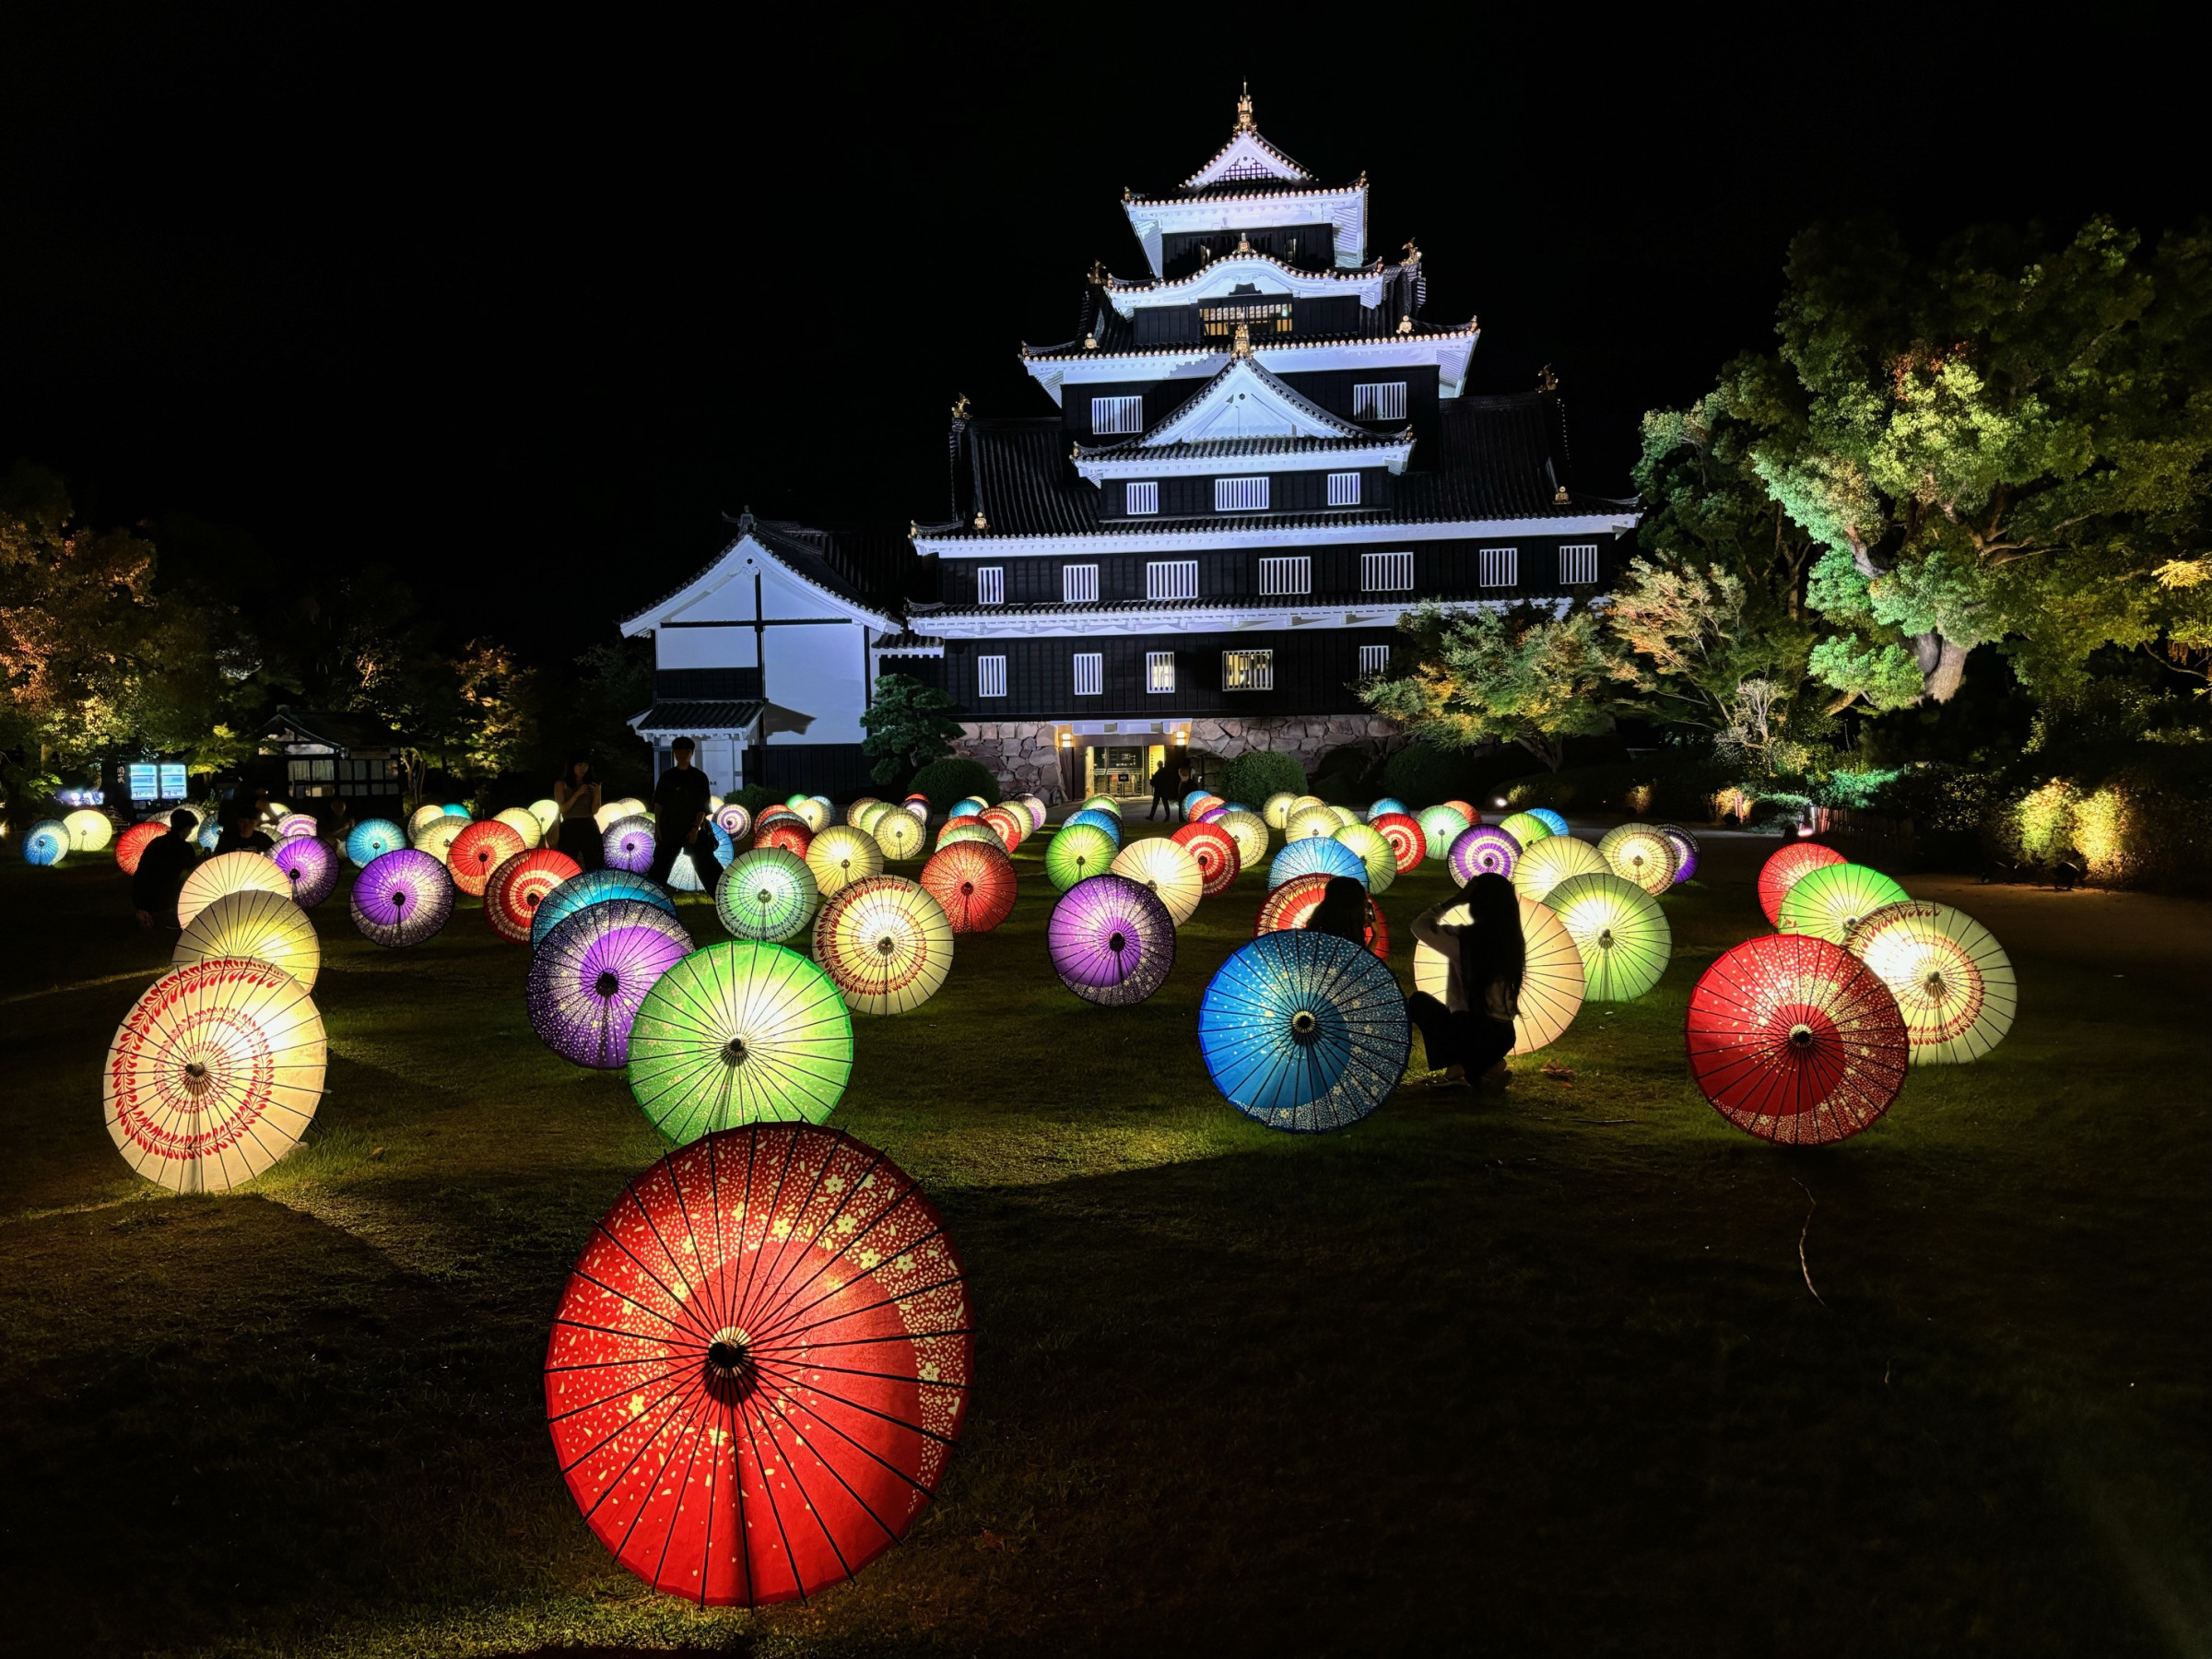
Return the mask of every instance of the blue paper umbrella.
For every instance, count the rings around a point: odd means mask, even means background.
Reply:
[[[538,949],[554,927],[579,911],[609,900],[632,900],[653,905],[674,915],[675,904],[665,889],[645,876],[617,870],[598,870],[579,875],[560,883],[542,900],[532,915],[531,949]]]
[[[1233,1105],[1265,1125],[1310,1133],[1344,1127],[1364,1117],[1397,1087],[1406,1067],[1411,1037],[1405,998],[1387,965],[1348,940],[1303,929],[1266,933],[1241,948],[1225,962],[1206,988],[1199,1016],[1200,1048],[1215,1082]]]
[[[1286,844],[1273,858],[1267,872],[1267,885],[1270,891],[1294,877],[1313,874],[1349,877],[1368,885],[1369,870],[1359,855],[1344,843],[1324,836],[1313,836]]]
[[[1571,833],[1571,827],[1564,816],[1553,809],[1543,807],[1526,808],[1528,816],[1535,818],[1547,825],[1554,835],[1563,836]]]

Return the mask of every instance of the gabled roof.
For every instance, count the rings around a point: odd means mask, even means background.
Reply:
[[[699,735],[712,733],[743,733],[757,721],[767,703],[759,700],[657,700],[647,709],[629,721],[631,727],[641,734]]]
[[[370,715],[330,712],[302,712],[279,704],[274,716],[261,726],[255,736],[259,739],[274,738],[283,731],[340,749],[388,748],[400,744],[402,739]]]
[[[1146,432],[1128,441],[1083,451],[1084,454],[1227,440],[1272,439],[1372,439],[1367,429],[1325,410],[1247,357],[1232,357],[1230,362],[1208,382]]]
[[[736,535],[691,578],[623,621],[625,634],[648,633],[660,618],[689,602],[688,595],[704,596],[717,570],[748,542],[791,574],[872,627],[893,627],[914,586],[916,559],[907,541],[879,533],[823,531],[792,522],[757,520],[748,508],[734,521]]]
[[[1252,124],[1249,98],[1241,103],[1239,124],[1229,141],[1199,170],[1182,182],[1184,192],[1197,193],[1224,182],[1249,189],[1251,183],[1264,181],[1302,183],[1318,182],[1317,176],[1269,143]]]

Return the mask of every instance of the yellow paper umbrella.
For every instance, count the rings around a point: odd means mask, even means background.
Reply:
[[[289,878],[269,855],[256,852],[241,851],[211,857],[197,865],[187,876],[179,893],[177,911],[180,925],[188,927],[202,909],[226,894],[254,889],[276,894],[290,901],[291,889]]]
[[[795,796],[786,805],[802,818],[811,831],[818,833],[830,825],[833,815],[831,806],[817,796]]]
[[[1347,806],[1332,806],[1329,809],[1335,818],[1340,828],[1364,824],[1366,820],[1358,810]]]
[[[1587,874],[1570,877],[1555,886],[1543,902],[1560,917],[1582,954],[1589,998],[1603,1001],[1630,1001],[1651,990],[1663,975],[1671,954],[1671,926],[1654,898],[1630,879],[1610,874]]]
[[[877,876],[855,882],[825,903],[816,921],[813,937],[815,958],[855,1012],[884,1015],[905,1012],[927,1000],[943,984],[953,960],[955,935],[940,905],[916,883],[898,877]]]
[[[603,835],[619,819],[635,814],[639,809],[638,804],[628,800],[617,800],[604,803],[593,815],[595,826]]]
[[[1679,864],[1675,843],[1659,829],[1649,824],[1627,823],[1611,830],[1600,840],[1597,849],[1616,874],[1632,882],[1648,894],[1656,895],[1673,887]]]
[[[62,821],[67,832],[71,853],[89,853],[103,850],[110,844],[113,834],[112,826],[104,813],[89,808],[81,808],[67,814]]]
[[[1392,885],[1399,872],[1394,852],[1386,837],[1367,824],[1358,822],[1339,828],[1334,838],[1348,847],[1360,857],[1368,871],[1368,888],[1371,895],[1380,895]]]
[[[1512,1053],[1524,1054],[1549,1045],[1569,1027],[1585,997],[1585,977],[1581,952],[1559,915],[1544,905],[1523,897],[1519,900],[1526,962]],[[1448,970],[1442,955],[1418,940],[1413,958],[1417,988],[1441,999],[1446,995]],[[1465,924],[1470,918],[1465,906],[1455,906],[1441,919],[1445,925]]]
[[[496,813],[494,821],[508,825],[522,838],[524,851],[536,849],[543,841],[545,829],[535,813],[529,808],[511,807]]]
[[[441,818],[447,816],[443,805],[426,803],[410,814],[407,822],[407,830],[411,845],[415,835]]]
[[[886,811],[877,820],[873,832],[882,855],[886,860],[905,861],[921,855],[927,839],[925,827],[912,815],[900,809],[893,808]]]
[[[1280,792],[1269,796],[1263,806],[1260,814],[1267,827],[1274,830],[1283,830],[1286,826],[1299,798],[1289,792]]]
[[[1186,847],[1166,837],[1146,837],[1132,841],[1112,858],[1109,873],[1126,878],[1151,890],[1166,909],[1178,928],[1194,915],[1203,893],[1204,873]]]
[[[1610,865],[1593,845],[1571,836],[1545,834],[1532,845],[1524,843],[1523,852],[1511,871],[1511,877],[1520,896],[1540,903],[1559,883],[1575,875],[1612,873]]]
[[[427,853],[442,863],[448,863],[453,843],[472,827],[472,820],[456,815],[448,814],[432,820],[412,834],[411,844],[417,850]]]
[[[864,795],[857,798],[848,806],[845,815],[845,822],[852,827],[865,829],[867,825],[865,815],[870,808],[883,805],[877,798]]]
[[[1877,909],[1848,929],[1843,944],[1892,991],[1906,1026],[1912,1065],[1959,1064],[1975,1060],[2000,1042],[2012,1025],[2017,1005],[2017,981],[2007,954],[1985,927],[1960,911],[1940,904],[1908,900]]]
[[[553,833],[561,821],[561,815],[558,805],[550,796],[532,802],[528,809],[539,824],[541,838]]]
[[[873,834],[885,815],[897,809],[889,804],[879,800],[865,800],[856,804],[848,816],[848,821],[855,827]]]
[[[1316,802],[1292,813],[1286,821],[1285,833],[1287,841],[1295,841],[1302,839],[1333,837],[1342,825],[1335,813],[1324,804]]]
[[[825,829],[811,841],[805,858],[821,896],[827,900],[853,882],[882,874],[883,853],[876,838],[852,825],[834,825]]]
[[[1318,796],[1308,794],[1301,794],[1294,798],[1288,816],[1294,816],[1300,810],[1326,805]]]
[[[291,898],[256,889],[229,893],[204,906],[182,933],[172,953],[173,965],[219,959],[244,959],[268,962],[288,972],[304,991],[312,992],[320,971],[320,944],[313,923]]]
[[[176,968],[147,988],[119,1025],[107,1056],[102,1089],[106,1124],[117,1147],[137,1173],[180,1193],[221,1192],[258,1175],[292,1148],[315,1113],[323,1088],[327,1049],[323,1023],[311,997],[287,971],[265,961],[220,958]]]
[[[1213,821],[1236,842],[1241,868],[1255,868],[1265,865],[1270,850],[1269,826],[1262,815],[1241,809],[1231,809]]]
[[[1530,812],[1516,812],[1501,819],[1499,826],[1512,834],[1524,849],[1534,842],[1555,833],[1553,827],[1543,818]]]

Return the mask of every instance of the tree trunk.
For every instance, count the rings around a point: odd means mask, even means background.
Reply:
[[[1969,650],[1934,631],[1912,636],[1912,644],[1924,678],[1924,698],[1940,703],[1950,701],[1961,684]]]

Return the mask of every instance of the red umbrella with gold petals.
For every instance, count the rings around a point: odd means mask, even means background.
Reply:
[[[1214,823],[1190,822],[1171,833],[1171,840],[1182,845],[1199,865],[1204,896],[1217,896],[1230,889],[1241,870],[1241,860],[1235,838]]]
[[[1793,885],[1818,867],[1848,862],[1831,847],[1810,841],[1797,841],[1787,844],[1768,858],[1758,878],[1758,896],[1763,912],[1771,924],[1779,927],[1782,904]]]
[[[776,1123],[713,1133],[671,1153],[630,1183],[595,1230],[567,1283],[545,1364],[547,1416],[561,1470],[586,1523],[623,1566],[656,1589],[704,1605],[759,1605],[803,1597],[852,1576],[906,1533],[935,1491],[961,1428],[973,1363],[963,1271],[935,1209],[896,1164],[844,1134],[804,1124]]]

